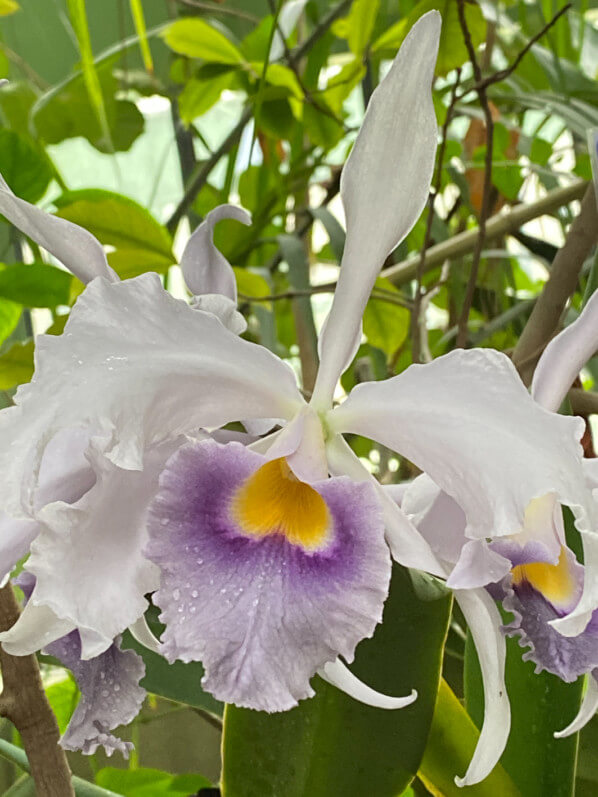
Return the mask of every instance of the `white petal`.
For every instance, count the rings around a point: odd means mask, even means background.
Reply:
[[[384,709],[398,709],[412,704],[417,698],[417,691],[413,689],[409,696],[401,697],[392,697],[378,692],[368,686],[356,677],[339,658],[332,662],[328,662],[318,671],[318,675],[326,681],[344,692],[356,700],[367,705]]]
[[[582,596],[572,612],[559,619],[550,621],[551,625],[560,633],[568,637],[573,637],[583,633],[598,603],[598,536],[595,531],[582,529],[580,533],[582,540],[584,555],[584,580]]]
[[[21,559],[28,553],[30,545],[40,532],[41,527],[35,520],[27,518],[13,518],[0,511],[0,580],[4,580],[11,572],[17,563]]]
[[[7,631],[0,633],[0,642],[4,650],[11,655],[17,656],[28,655],[41,649],[47,645],[71,632],[75,626],[70,620],[59,618],[52,609],[47,606],[37,606],[30,599],[16,623]]]
[[[274,33],[270,50],[268,61],[271,62],[278,60],[284,55],[284,44],[281,33],[285,40],[288,38],[294,29],[306,4],[307,0],[288,0],[282,8],[278,17],[277,29]]]
[[[529,395],[508,357],[493,350],[457,350],[425,365],[414,365],[398,376],[383,382],[359,384],[343,404],[328,415],[328,425],[333,433],[353,432],[375,440],[398,452],[420,468],[462,508],[467,519],[466,537],[482,539],[517,533],[522,528],[526,509],[533,498],[555,493],[560,502],[572,507],[583,527],[592,527],[595,522],[595,508],[585,484],[580,439],[584,429],[582,419],[555,415],[538,406]]]
[[[135,640],[150,650],[158,654],[161,654],[161,645],[159,640],[154,635],[150,629],[144,616],[142,616],[129,627],[131,634]]]
[[[234,219],[246,225],[251,225],[251,215],[242,208],[232,205],[222,205],[211,211],[190,237],[181,258],[180,264],[188,289],[197,296],[204,294],[223,294],[236,303],[237,292],[235,277],[231,266],[227,260],[215,246],[213,240],[214,225],[224,219]]]
[[[201,311],[208,312],[216,316],[226,328],[234,334],[241,335],[247,328],[247,323],[244,317],[237,309],[236,302],[228,297],[218,293],[210,293],[194,297],[192,304],[193,308]]]
[[[306,406],[282,429],[280,434],[274,439],[267,453],[269,459],[286,457],[289,465],[299,480],[311,483],[328,477],[328,470],[323,430],[320,418],[311,408]]]
[[[96,238],[83,228],[69,221],[50,214],[14,195],[0,175],[0,213],[22,232],[57,258],[67,268],[85,284],[99,276],[111,280],[119,279],[109,266],[102,246]]]
[[[548,344],[536,366],[531,389],[533,397],[543,406],[554,411],[558,410],[569,389],[583,367],[596,351],[598,344],[598,292],[595,292],[576,321],[567,327]]]
[[[580,707],[578,714],[570,724],[562,730],[554,733],[555,738],[564,738],[573,734],[579,731],[591,720],[598,709],[598,683],[593,675],[589,673],[587,684],[587,688]]]
[[[235,419],[269,417],[292,418],[304,404],[291,369],[266,349],[233,335],[211,314],[195,311],[163,290],[158,275],[148,273],[131,280],[112,284],[96,279],[78,299],[62,336],[39,336],[34,380],[17,391],[16,405],[0,413],[0,467],[5,476],[0,485],[0,504],[13,515],[21,513],[20,492],[27,507],[31,503],[38,461],[49,440],[62,428],[84,426],[102,436],[104,452],[114,463],[124,468],[142,468],[145,447],[206,427],[220,427]]]
[[[423,570],[434,575],[445,577],[446,571],[416,528],[373,476],[367,471],[342,437],[336,436],[327,442],[326,450],[330,472],[334,475],[346,475],[357,482],[370,481],[376,489],[383,509],[385,526],[386,539],[394,559],[406,567]]]
[[[504,679],[506,648],[505,638],[500,631],[501,619],[498,611],[493,601],[484,589],[474,590],[455,590],[455,597],[465,617],[476,647],[482,673],[484,688],[484,721],[479,740],[471,762],[464,777],[454,779],[458,786],[467,786],[480,782],[490,773],[500,758],[506,745],[510,729],[510,706]]]
[[[312,400],[318,408],[328,408],[341,370],[348,360],[368,297],[385,258],[408,233],[421,213],[427,200],[433,171],[437,141],[437,128],[432,99],[431,90],[442,19],[436,10],[420,17],[408,34],[389,72],[372,95],[360,132],[342,173],[341,191],[347,222],[347,234],[337,289],[321,346],[322,358]]]

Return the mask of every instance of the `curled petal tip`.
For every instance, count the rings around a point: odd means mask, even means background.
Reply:
[[[374,707],[386,709],[397,709],[406,707],[417,699],[418,693],[414,688],[409,695],[402,697],[392,697],[376,691],[357,678],[340,660],[336,659],[335,661],[326,663],[318,672],[319,676],[324,680],[360,702]]]

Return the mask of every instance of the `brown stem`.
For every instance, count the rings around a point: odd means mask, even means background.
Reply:
[[[593,246],[598,242],[598,213],[593,185],[589,184],[581,204],[580,213],[571,225],[564,244],[554,258],[548,279],[535,305],[519,340],[514,350],[512,359],[524,382],[529,385],[537,361],[542,351],[556,331],[567,302],[576,289],[580,271]]]
[[[425,267],[427,250],[430,246],[433,221],[435,200],[441,189],[442,173],[448,133],[448,128],[453,117],[457,90],[460,80],[461,70],[460,67],[457,71],[455,82],[452,88],[451,96],[442,130],[434,184],[429,196],[428,205],[428,213],[425,236],[416,275],[416,285],[412,316],[411,317],[412,361],[416,363],[421,363],[421,344],[422,330],[420,322],[420,316],[422,300],[422,283]]]
[[[57,723],[44,692],[37,660],[34,655],[13,657],[0,648],[0,660],[3,682],[3,688],[0,698],[0,714],[9,719],[20,733],[36,786],[36,792],[41,797],[74,797],[71,775],[64,751],[58,744],[60,734]],[[10,584],[0,590],[0,630],[5,631],[15,623],[19,616],[19,608]]]
[[[486,133],[486,146],[483,197],[479,220],[479,232],[472,258],[472,264],[464,302],[458,324],[458,332],[455,346],[463,348],[467,343],[469,315],[473,300],[481,258],[486,236],[486,221],[490,214],[491,207],[493,136],[494,124],[485,86],[482,83],[482,75],[466,20],[465,11],[465,0],[458,0],[458,15],[465,43],[473,69],[475,79],[478,86],[477,94],[484,113]]]

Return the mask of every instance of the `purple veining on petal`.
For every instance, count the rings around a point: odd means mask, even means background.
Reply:
[[[47,646],[46,652],[57,659],[72,672],[81,693],[80,701],[59,744],[65,749],[93,754],[101,745],[109,757],[115,751],[120,751],[126,759],[133,748],[133,743],[123,741],[110,732],[118,726],[128,724],[139,713],[147,692],[138,684],[145,674],[145,666],[140,656],[132,650],[121,651],[119,638],[103,653],[93,659],[81,660],[81,642],[79,632],[74,631]],[[26,601],[31,597],[35,584],[35,576],[24,571],[14,581],[23,591]]]
[[[324,480],[311,485],[326,502],[334,526],[323,547],[311,552],[289,542],[281,533],[258,538],[246,536],[237,526],[230,511],[231,498],[239,486],[268,460],[236,443],[223,446],[210,441],[185,445],[170,459],[160,481],[160,490],[150,509],[148,557],[161,568],[161,587],[155,598],[167,627],[162,639],[167,659],[201,660],[206,671],[202,685],[220,700],[267,711],[286,710],[313,693],[308,681],[320,666],[340,655],[351,661],[358,641],[371,635],[381,618],[390,576],[390,557],[384,539],[382,518],[376,495],[368,484],[356,484],[345,477]]]

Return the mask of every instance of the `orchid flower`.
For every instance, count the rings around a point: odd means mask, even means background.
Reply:
[[[262,347],[243,340],[223,323],[221,292],[233,299],[226,265],[207,241],[205,254],[181,262],[189,288],[204,291],[208,274],[212,280],[212,304],[191,306],[168,295],[157,275],[147,274],[121,282],[111,273],[100,245],[87,233],[0,191],[0,212],[90,283],[75,304],[62,336],[38,339],[34,379],[16,393],[16,406],[0,413],[1,504],[8,517],[38,524],[22,537],[25,568],[37,581],[18,623],[0,636],[4,649],[15,655],[31,653],[76,630],[84,661],[103,654],[124,629],[131,626],[153,646],[142,623],[150,592],[166,626],[159,648],[168,660],[201,661],[205,670],[203,686],[221,701],[268,711],[286,710],[314,694],[309,680],[316,673],[355,697],[376,706],[398,708],[412,703],[416,694],[392,698],[375,692],[354,677],[339,658],[351,662],[358,641],[371,636],[381,617],[390,577],[391,556],[403,565],[446,577],[446,564],[351,451],[342,434],[360,433],[408,457],[463,506],[473,535],[482,540],[496,527],[517,529],[532,498],[552,492],[586,513],[576,421],[544,411],[530,399],[505,355],[488,350],[458,351],[381,383],[362,383],[336,408],[332,400],[339,377],[355,355],[364,307],[383,262],[414,225],[427,200],[438,136],[430,91],[440,32],[440,14],[430,11],[411,28],[389,72],[374,93],[341,180],[346,219],[346,242],[333,304],[320,341],[320,364],[312,399],[306,403],[287,364]],[[91,472],[94,484],[75,499],[44,495],[44,467],[60,445],[75,448]],[[233,421],[271,428],[274,420],[281,428],[249,445],[205,437]],[[463,599],[462,605],[477,639],[495,627],[484,591]],[[476,754],[465,780],[471,784],[488,774],[488,759]],[[525,437],[505,433],[503,417],[512,411]],[[487,666],[499,674],[501,651],[497,648]]]
[[[515,636],[524,650],[523,658],[536,664],[536,673],[545,670],[570,683],[583,674],[592,674],[579,713],[567,727],[554,735],[561,738],[580,730],[598,709],[598,585],[595,575],[598,562],[598,542],[594,522],[598,483],[597,461],[583,459],[581,472],[577,469],[579,484],[586,494],[575,499],[563,480],[550,491],[536,493],[526,507],[518,528],[503,522],[486,531],[483,539],[473,533],[469,512],[457,495],[439,487],[428,474],[422,474],[398,496],[403,507],[447,569],[447,583],[463,609],[477,599],[480,603],[480,618],[487,613],[484,635],[476,636],[475,626],[471,628],[479,656],[484,682],[486,713],[478,754],[486,757],[490,768],[495,764],[509,735],[510,721],[504,705],[504,635]],[[540,358],[534,374],[529,403],[554,418],[572,383],[598,346],[598,294],[594,294],[577,320],[551,341]],[[580,564],[566,542],[561,504],[572,508],[583,544],[585,565]],[[510,411],[505,436],[529,437],[529,431],[516,412]],[[501,601],[505,610],[513,615],[513,620],[504,627],[494,599]],[[583,436],[584,424],[580,418],[568,418],[570,426],[577,425],[577,439]],[[511,457],[520,456],[520,448],[510,447],[509,460],[501,463],[504,468],[512,467]],[[563,478],[568,470],[567,457],[562,456]],[[496,650],[500,651],[500,668],[496,667]],[[544,456],[543,447],[535,456]]]

